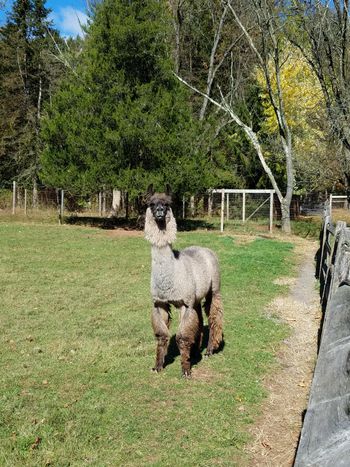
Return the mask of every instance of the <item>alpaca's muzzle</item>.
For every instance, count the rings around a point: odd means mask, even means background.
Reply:
[[[164,220],[166,215],[166,208],[162,206],[158,206],[156,209],[154,216],[155,216],[156,220]]]

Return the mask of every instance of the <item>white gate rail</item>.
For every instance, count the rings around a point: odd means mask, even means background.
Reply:
[[[242,221],[244,222],[250,219],[267,201],[267,200],[260,204],[256,210],[246,219],[246,205],[245,200],[246,194],[269,194],[270,196],[269,224],[269,230],[271,233],[273,226],[273,197],[275,193],[275,190],[269,189],[227,189],[223,188],[221,189],[217,189],[210,191],[214,194],[217,193],[221,193],[221,218],[220,229],[222,233],[224,230],[224,224],[225,202],[225,194],[227,195],[226,199],[227,207],[227,213],[229,210],[229,194],[242,194]]]

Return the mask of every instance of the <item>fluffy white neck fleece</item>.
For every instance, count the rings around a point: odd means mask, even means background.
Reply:
[[[177,228],[176,221],[171,209],[169,209],[166,218],[166,227],[164,230],[160,230],[153,216],[151,209],[147,208],[146,212],[144,232],[145,234],[145,238],[153,245],[160,248],[170,245],[176,240],[176,236]]]

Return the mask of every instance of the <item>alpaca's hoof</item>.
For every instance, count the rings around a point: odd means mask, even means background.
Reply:
[[[183,378],[187,379],[191,379],[192,375],[191,377],[191,371],[189,370],[183,370],[182,375]]]
[[[153,367],[152,369],[151,367],[151,372],[153,373],[157,373],[161,372],[163,368],[161,367]]]
[[[212,356],[213,355],[213,351],[211,350],[207,350],[205,354],[205,357],[208,358]]]

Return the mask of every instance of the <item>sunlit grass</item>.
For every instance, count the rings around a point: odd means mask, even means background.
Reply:
[[[223,299],[225,310],[225,347],[211,359],[202,359],[194,368],[192,381],[181,379],[179,357],[174,354],[174,361],[159,375],[151,374],[150,369],[154,362],[155,346],[150,323],[151,302],[149,292],[150,270],[150,248],[143,238],[112,237],[102,231],[78,227],[34,225],[2,222],[0,226],[0,279],[2,286],[0,309],[1,343],[0,408],[0,465],[15,466],[26,465],[171,466],[244,465],[246,459],[243,448],[248,439],[247,428],[256,417],[264,394],[261,382],[264,374],[273,367],[276,347],[288,332],[287,328],[264,315],[264,306],[277,294],[286,289],[273,283],[276,277],[291,274],[292,244],[258,237],[240,245],[233,236],[221,236],[216,233],[180,233],[176,246],[180,248],[194,243],[213,248],[218,254],[221,262]],[[172,332],[176,332],[178,317],[174,310]]]

